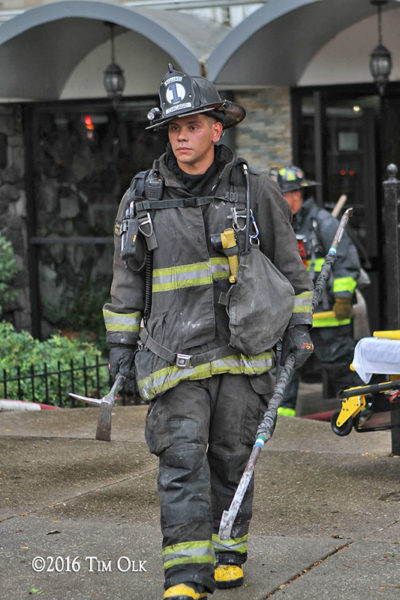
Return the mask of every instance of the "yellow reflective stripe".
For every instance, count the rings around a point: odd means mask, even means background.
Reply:
[[[184,557],[164,562],[164,570],[168,569],[179,564],[207,563],[215,564],[215,560],[214,556],[194,556],[190,557]]]
[[[323,265],[325,261],[325,258],[317,258],[313,261],[312,259],[307,259],[307,270],[311,270],[309,269],[313,266],[315,272],[320,272]]]
[[[312,305],[313,291],[306,291],[295,296],[294,306],[293,313],[312,313]]]
[[[356,280],[352,277],[341,277],[334,279],[333,286],[333,293],[344,292],[348,292],[353,293],[355,289],[357,284]]]
[[[227,279],[230,273],[229,266],[228,257],[212,257],[211,262],[212,274],[213,280],[220,279]]]
[[[202,262],[171,267],[155,269],[153,271],[153,292],[169,291],[189,287],[204,285],[211,285],[212,281],[211,262]]]
[[[246,553],[247,551],[248,543],[247,545],[248,536],[247,534],[241,538],[231,538],[227,540],[221,540],[217,534],[212,534],[212,539],[215,551],[218,552],[230,551],[234,551],[238,553]]]
[[[166,283],[158,284],[153,282],[152,290],[155,294],[157,292],[169,291],[191,287],[209,285],[212,283],[212,277],[207,276],[207,277],[177,280]]]
[[[191,541],[183,542],[167,546],[162,550],[162,555],[164,556],[168,555],[172,553],[183,552],[190,550],[201,548],[205,548],[212,549],[212,545],[211,541],[207,539],[208,540]]]
[[[341,320],[340,321],[334,317],[331,317],[327,318],[313,319],[313,328],[330,327],[335,327],[339,326],[348,325],[351,323],[351,319],[347,319]]]
[[[215,557],[213,547],[210,540],[203,540],[201,541],[185,542],[166,547],[162,552],[165,570],[179,564],[206,563],[215,564]]]
[[[198,380],[224,373],[254,375],[260,375],[271,369],[274,365],[274,353],[272,351],[253,356],[248,357],[242,354],[233,355],[202,364],[195,367],[180,368],[173,365],[161,369],[138,381],[138,384],[141,397],[146,400],[150,400],[156,395],[174,387],[184,380]]]
[[[198,286],[211,285],[214,279],[224,279],[229,277],[229,265],[227,257],[213,257],[207,262],[203,262],[156,269],[153,270],[153,279],[152,292],[160,292],[171,291],[184,288]]]
[[[139,332],[140,323],[141,319],[141,312],[127,313],[115,313],[107,309],[103,309],[103,316],[106,330],[111,332],[112,331],[124,331]]]

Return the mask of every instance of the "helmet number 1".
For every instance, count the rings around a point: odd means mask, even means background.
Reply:
[[[184,86],[178,83],[174,82],[167,87],[166,93],[166,97],[167,101],[171,104],[175,104],[182,101],[186,95]]]

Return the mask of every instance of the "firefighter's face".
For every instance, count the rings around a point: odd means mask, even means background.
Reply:
[[[168,126],[168,135],[172,150],[177,160],[178,166],[185,172],[189,174],[203,174],[211,165],[214,159],[214,144],[219,141],[222,133],[222,124],[211,117],[202,114],[198,114],[185,117],[177,118],[170,122]]]
[[[302,204],[302,191],[300,190],[296,190],[288,192],[287,192],[283,195],[288,202],[291,209],[291,211],[293,215],[297,213],[297,212],[300,208]]]

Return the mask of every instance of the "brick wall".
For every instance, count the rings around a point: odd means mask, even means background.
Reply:
[[[246,108],[247,115],[244,121],[235,129],[236,141],[236,155],[246,158],[251,165],[262,170],[267,170],[273,166],[281,166],[292,162],[291,151],[291,135],[290,102],[289,88],[284,87],[270,87],[260,90],[254,90],[235,94],[235,100]]]

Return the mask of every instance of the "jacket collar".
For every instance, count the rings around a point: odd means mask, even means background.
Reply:
[[[179,176],[180,170],[170,147],[168,143],[165,153],[161,155],[159,159],[160,163],[160,172],[164,179],[166,187],[176,188],[187,194],[190,193]],[[212,188],[215,193],[222,182],[228,181],[231,169],[235,161],[235,157],[232,151],[225,145],[215,145],[215,162],[217,167],[218,177]]]

